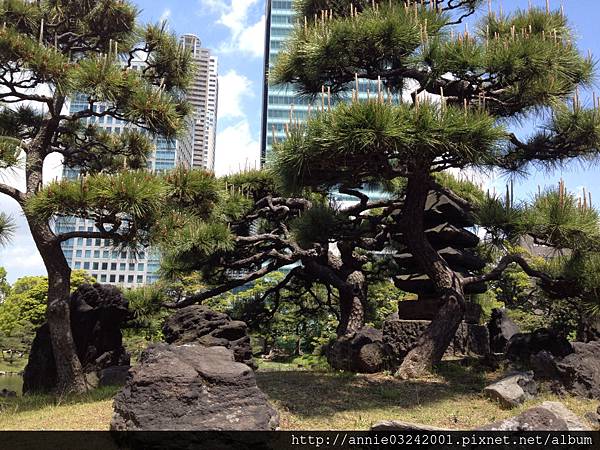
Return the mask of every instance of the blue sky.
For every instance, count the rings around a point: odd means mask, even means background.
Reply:
[[[217,173],[224,173],[248,165],[252,166],[259,156],[261,95],[263,70],[264,24],[265,0],[165,0],[161,1],[133,0],[141,9],[141,22],[155,22],[166,19],[171,29],[177,34],[194,33],[201,39],[203,46],[212,49],[219,59],[220,85],[216,169]],[[16,204],[11,200],[0,195],[0,210],[10,212],[17,220],[19,228],[17,236],[9,246],[0,250],[0,265],[6,266],[10,282],[24,275],[45,274],[45,270]],[[575,191],[583,187],[595,194],[600,204],[600,172],[597,166],[570,164],[566,169],[548,173],[533,171],[528,179],[516,180],[515,192],[519,198],[527,198],[536,191],[539,184],[543,187],[555,183],[562,177],[570,190]],[[600,5],[595,0],[563,0],[564,8],[579,38],[578,45],[582,51],[590,50],[596,57],[600,58],[600,43],[597,39]],[[529,0],[493,0],[493,7],[497,10],[501,4],[505,11],[517,8],[527,8]],[[503,192],[506,180],[499,178],[485,180],[489,185]],[[59,164],[55,161],[48,164],[52,178],[59,170]],[[525,134],[531,131],[532,123],[526,123],[520,133]],[[532,0],[533,4],[543,6],[546,0]],[[558,0],[551,0],[551,6],[557,9],[560,5]],[[592,94],[585,92],[584,99]]]

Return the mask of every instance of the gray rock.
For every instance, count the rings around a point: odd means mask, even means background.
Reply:
[[[387,421],[381,421],[376,423],[371,427],[371,431],[452,431],[451,429],[443,428],[427,425],[396,420],[391,420]]]
[[[556,361],[556,369],[558,373],[558,379],[565,389],[573,394],[588,398],[596,399],[600,399],[600,341],[587,342],[589,343],[576,342],[572,344],[574,352],[561,359]]]
[[[535,381],[533,372],[518,372],[510,375],[484,388],[483,392],[485,396],[497,401],[505,408],[513,408],[523,403],[537,394],[537,385]]]
[[[581,419],[575,414],[567,408],[566,409],[565,405],[559,402],[554,402],[546,401],[541,404],[540,407],[552,412],[558,417],[565,421],[567,425],[567,429],[570,431],[591,431],[589,427],[585,425]]]
[[[130,365],[125,365],[123,366],[116,366],[107,368],[102,370],[98,372],[99,382],[99,386],[121,386],[125,385],[129,375]]]
[[[375,373],[385,369],[387,362],[386,352],[384,348],[383,341],[382,332],[371,327],[365,327],[354,334],[340,337],[330,344],[326,350],[327,359],[331,367],[338,370],[343,370],[362,373]]]
[[[549,352],[544,350],[536,354],[530,356],[530,365],[533,370],[535,374],[535,378],[545,380],[557,380],[559,375],[554,356]]]
[[[400,362],[415,345],[418,339],[431,322],[423,320],[385,320],[383,327],[383,341],[390,354],[395,362]],[[489,354],[489,339],[487,330],[485,326],[470,324],[463,322],[458,327],[455,337],[449,346],[446,352],[446,356],[461,356],[466,355],[481,356],[485,356]]]
[[[116,396],[114,402],[114,414],[110,430],[128,431],[143,430],[201,431],[216,430],[275,430],[278,426],[280,417],[257,386],[254,373],[247,365],[235,362],[232,351],[223,347],[207,347],[196,344],[188,344],[179,346],[161,343],[151,345],[142,353],[139,365],[133,368],[126,385]]]
[[[568,431],[568,426],[564,419],[557,416],[554,412],[542,407],[535,407],[529,409],[518,415],[507,419],[489,424],[479,428],[476,430],[489,431]]]
[[[247,332],[247,327],[244,322],[232,320],[227,314],[213,311],[202,305],[194,305],[180,309],[167,319],[164,325],[163,330],[166,342],[179,345],[190,343],[196,343],[206,346],[222,346],[232,350],[236,361],[246,364],[255,369],[256,365],[252,356],[250,338]]]
[[[508,342],[512,336],[520,332],[519,328],[508,316],[504,309],[495,308],[492,311],[490,320],[487,325],[489,333],[490,345],[491,351],[495,353],[504,353]]]

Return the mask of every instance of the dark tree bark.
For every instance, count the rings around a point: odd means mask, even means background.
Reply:
[[[348,335],[359,331],[364,325],[365,315],[366,293],[367,289],[364,274],[358,270],[350,273],[345,279],[345,285],[339,287],[340,316],[340,320],[336,331],[338,336]]]
[[[79,393],[85,392],[87,388],[81,364],[77,355],[71,328],[69,303],[70,293],[70,280],[71,270],[67,262],[59,242],[46,223],[39,224],[32,218],[28,218],[31,232],[34,240],[46,267],[48,275],[48,299],[46,317],[49,327],[58,380],[57,393],[64,393],[70,392]]]
[[[440,310],[430,325],[420,337],[416,345],[405,357],[396,375],[404,379],[418,377],[429,371],[432,365],[440,361],[454,336],[463,316],[465,307],[465,300],[462,283],[460,278],[430,244],[427,239],[425,233],[424,215],[425,205],[431,182],[428,172],[424,169],[415,171],[408,179],[403,220],[407,246],[422,269],[431,279],[444,303]]]

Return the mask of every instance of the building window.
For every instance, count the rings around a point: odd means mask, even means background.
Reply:
[[[135,270],[135,263],[129,263],[129,270],[131,271]]]
[[[93,262],[92,267],[93,270],[98,270],[99,268],[99,263],[97,262]]]
[[[100,258],[100,250],[95,250],[94,253],[94,258]]]
[[[102,266],[102,270],[108,270],[108,264],[109,263],[103,262],[101,268]]]
[[[143,283],[143,275],[138,275],[137,278],[137,283]]]
[[[85,270],[89,270],[90,266],[90,263],[88,262],[84,262],[83,267]]]
[[[90,258],[91,256],[91,250],[86,250],[85,252],[85,256],[86,258]]]
[[[119,282],[122,283],[124,282],[125,278],[125,276],[123,275],[119,275]]]
[[[111,283],[114,283],[116,281],[116,277],[113,273],[112,275],[110,275],[109,279]]]
[[[102,274],[100,277],[100,281],[102,282],[106,282],[107,280],[107,276],[106,274]]]
[[[111,263],[111,270],[117,270],[117,263]]]
[[[138,271],[143,271],[144,269],[144,265],[143,263],[139,263],[138,266]]]
[[[76,257],[82,257],[82,250],[76,250]]]
[[[103,251],[103,258],[109,258],[109,252],[110,251],[107,250]]]
[[[74,265],[75,269],[81,269],[81,263],[80,261],[76,261]]]
[[[119,268],[121,270],[125,270],[126,268],[126,263],[120,263]]]

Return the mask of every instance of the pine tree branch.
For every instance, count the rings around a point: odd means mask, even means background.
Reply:
[[[505,255],[499,262],[495,268],[486,274],[476,276],[466,277],[462,280],[464,286],[478,283],[491,281],[499,279],[510,264],[516,263],[521,267],[526,274],[532,277],[537,278],[548,285],[554,285],[562,281],[554,279],[547,274],[532,268],[526,260],[521,255]]]
[[[240,278],[220,285],[217,287],[196,293],[188,296],[175,303],[165,303],[163,306],[170,309],[177,309],[192,305],[213,297],[227,292],[235,288],[260,278],[288,264],[288,263],[279,262],[277,263],[272,263],[258,270],[251,272]]]
[[[25,193],[24,193],[16,188],[2,183],[0,183],[0,193],[4,194],[9,196],[15,200],[21,205],[23,205],[26,199],[25,197]]]

